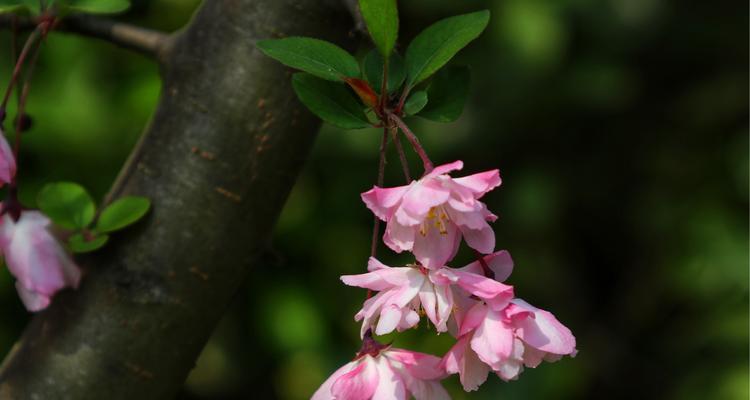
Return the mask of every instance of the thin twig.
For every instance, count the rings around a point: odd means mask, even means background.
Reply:
[[[380,151],[378,172],[376,185],[382,188],[384,181],[384,174],[386,159],[386,149],[388,141],[388,135],[389,131],[387,127],[383,127],[383,134],[380,147]],[[375,257],[377,250],[377,245],[379,241],[380,231],[380,219],[375,215],[374,220],[370,257]],[[368,293],[368,299],[369,297],[369,291]]]
[[[400,139],[398,135],[398,131],[394,126],[391,130],[391,135],[397,151],[404,176],[407,184],[411,182],[412,180],[408,164],[408,161]]]
[[[55,23],[54,30],[82,35],[101,39],[131,50],[159,59],[163,59],[163,53],[168,50],[171,40],[171,35],[157,31],[139,27],[113,20],[89,15],[72,15],[63,18]],[[39,21],[27,18],[18,20],[18,30],[33,30]],[[0,28],[12,27],[13,15],[2,15],[0,19]]]
[[[392,113],[389,113],[390,118],[394,121],[401,130],[412,145],[415,151],[419,156],[422,161],[424,166],[425,174],[431,172],[434,167],[431,161],[427,155],[424,149],[421,145],[418,139],[414,134],[408,127],[401,118],[396,115]]]
[[[18,58],[13,70],[10,82],[9,82],[0,106],[0,112],[4,112],[6,110],[7,104],[13,89],[16,84],[23,65],[29,53],[39,37],[42,31],[41,26],[38,26],[29,36]]]
[[[15,136],[15,141],[13,150],[15,159],[17,165],[19,162],[19,156],[21,139],[25,113],[25,108],[30,88],[30,84],[38,56],[40,52],[40,43],[38,40],[34,47],[34,51],[32,55],[26,72],[24,76],[24,81],[19,95],[16,115]],[[17,174],[12,178],[15,184]]]

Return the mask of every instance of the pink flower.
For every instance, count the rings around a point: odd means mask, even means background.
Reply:
[[[412,396],[418,400],[436,400],[451,399],[439,381],[447,375],[440,366],[440,358],[422,353],[385,347],[360,356],[334,372],[320,387],[312,396],[312,400],[403,400]]]
[[[14,221],[9,213],[4,214],[0,223],[0,248],[4,254],[6,263],[10,272],[17,279],[16,286],[19,296],[29,311],[39,311],[47,307],[55,293],[66,287],[77,287],[81,277],[81,272],[57,240],[49,230],[51,221],[39,211],[23,211],[18,221]]]
[[[446,173],[463,168],[461,160],[437,167],[417,181],[413,181],[409,185],[391,188],[381,188],[376,186],[361,195],[362,199],[378,218],[388,223],[383,238],[385,243],[396,252],[411,251],[422,265],[431,269],[442,267],[456,254],[462,235],[470,247],[484,254],[493,253],[495,245],[494,233],[486,221],[493,221],[497,219],[479,199],[487,192],[500,185],[501,180],[497,169],[460,178],[452,178]]]
[[[0,129],[0,186],[7,183],[11,183],[16,173],[16,162],[12,150],[3,133],[2,129]]]
[[[514,380],[522,371],[524,366],[533,368],[540,364],[542,360],[556,361],[564,355],[576,356],[576,341],[569,329],[563,325],[549,312],[532,306],[517,297],[505,309],[497,310],[482,302],[478,302],[467,312],[460,325],[458,341],[443,358],[442,364],[448,373],[459,373],[462,385],[466,391],[476,390],[485,380],[489,371],[493,371],[503,380]]]
[[[456,285],[467,292],[483,300],[492,307],[499,310],[507,306],[514,295],[512,287],[478,274],[481,270],[478,262],[474,262],[460,269],[454,269],[446,267],[435,270],[428,270],[419,266],[395,267],[386,266],[374,258],[370,258],[368,265],[368,273],[357,275],[348,275],[340,277],[345,284],[369,289],[380,292],[365,301],[363,308],[355,315],[355,321],[364,320],[361,331],[362,335],[374,325],[376,335],[383,335],[396,330],[401,331],[414,327],[418,322],[421,309],[435,326],[438,332],[448,331],[448,322],[454,309],[454,294],[452,285]],[[510,274],[512,263],[507,252],[502,251],[484,257],[490,268],[503,278]]]

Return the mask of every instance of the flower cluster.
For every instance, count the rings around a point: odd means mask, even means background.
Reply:
[[[497,219],[479,199],[501,183],[499,172],[494,170],[457,178],[449,176],[450,172],[462,169],[464,163],[457,161],[436,167],[419,179],[405,186],[389,188],[376,187],[362,194],[362,199],[370,210],[385,223],[384,243],[395,252],[410,251],[417,262],[403,267],[390,267],[371,256],[367,273],[340,277],[345,284],[364,288],[377,293],[367,299],[354,319],[362,322],[363,349],[354,360],[337,371],[318,389],[312,399],[405,399],[412,396],[418,399],[440,399],[449,397],[438,381],[452,374],[458,374],[465,391],[477,390],[491,371],[505,381],[516,379],[525,367],[534,368],[543,360],[555,361],[566,355],[576,355],[576,344],[573,334],[549,312],[535,307],[515,296],[514,288],[504,282],[512,272],[513,262],[508,251],[495,251],[495,236],[488,223]],[[410,329],[418,324],[421,315],[426,316],[437,332],[448,332],[456,338],[456,344],[441,358],[380,345],[370,336]],[[448,267],[463,240],[477,255],[477,260],[461,268]]]
[[[0,186],[8,185],[9,195],[0,208],[0,251],[10,272],[16,278],[16,288],[20,298],[29,311],[40,311],[49,305],[53,296],[60,290],[67,287],[77,288],[81,278],[81,272],[59,241],[53,231],[50,219],[38,210],[29,210],[22,207],[16,197],[15,177],[16,173],[16,157],[0,129]]]

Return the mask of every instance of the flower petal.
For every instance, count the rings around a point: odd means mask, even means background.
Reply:
[[[512,354],[510,357],[499,365],[499,367],[495,372],[500,378],[506,381],[515,380],[523,370],[523,361],[524,347],[522,342],[519,338],[514,339]]]
[[[517,335],[526,343],[530,346],[549,353],[564,355],[575,353],[576,340],[569,329],[562,324],[549,312],[535,307],[527,303],[521,299],[515,299],[511,302],[522,309],[533,313],[534,318],[522,318],[519,320],[514,319],[513,324],[516,328]]]
[[[383,354],[388,357],[402,364],[409,375],[421,380],[432,380],[441,379],[447,376],[441,365],[441,358],[428,354],[400,349],[392,348]]]
[[[424,310],[425,314],[432,323],[437,326],[438,322],[437,309],[437,300],[435,291],[433,283],[428,280],[425,280],[421,288],[420,287],[419,297],[422,308]]]
[[[418,313],[412,309],[408,309],[402,314],[402,318],[397,327],[397,331],[401,332],[405,330],[413,328],[418,323],[420,318]]]
[[[467,176],[453,179],[454,182],[467,188],[473,192],[477,198],[481,197],[488,192],[496,187],[500,186],[501,182],[502,182],[499,174],[499,170],[496,169],[488,171],[482,172]]]
[[[514,336],[512,328],[504,323],[499,312],[489,310],[481,324],[477,327],[471,340],[471,347],[482,361],[489,365],[493,370],[497,370],[502,362],[510,356],[513,348]]]
[[[35,312],[40,311],[48,307],[51,302],[50,296],[37,292],[32,291],[25,288],[23,286],[18,280],[15,284],[19,297],[22,301],[26,309],[31,312]]]
[[[0,186],[6,183],[11,183],[16,173],[16,161],[12,150],[0,127]]]
[[[494,279],[499,282],[503,282],[511,275],[513,268],[513,261],[509,252],[505,250],[502,250],[482,257],[494,274]],[[476,261],[456,270],[483,275],[483,269],[479,261]]]
[[[407,396],[405,385],[402,378],[395,373],[386,357],[381,356],[376,359],[377,370],[379,378],[379,382],[377,388],[372,396],[372,400],[406,400]],[[349,398],[343,397],[341,399],[347,399]]]
[[[428,381],[416,379],[407,375],[404,379],[408,390],[415,400],[451,400],[451,397],[439,381]]]
[[[491,368],[480,360],[470,346],[470,335],[465,335],[460,337],[456,343],[443,358],[441,364],[448,374],[458,373],[463,387],[465,391],[473,391],[478,389],[480,385],[484,383]]]
[[[395,287],[406,285],[413,279],[414,269],[409,267],[403,267],[393,268],[389,267],[380,269],[367,273],[355,275],[343,275],[340,278],[346,285],[360,287],[378,291],[386,290]]]
[[[457,277],[456,281],[459,286],[468,292],[484,300],[493,310],[500,310],[506,307],[514,294],[513,287],[499,282],[481,275],[447,268],[443,268],[441,272],[447,275],[453,275]]]
[[[425,267],[431,269],[436,269],[442,267],[454,256],[459,244],[457,229],[453,224],[447,224],[445,233],[444,234],[434,227],[429,227],[426,231],[424,236],[420,234],[415,235],[414,246],[413,244],[412,252],[417,260]]]
[[[316,391],[311,398],[311,400],[335,400],[331,392],[331,388],[334,383],[338,380],[338,378],[347,373],[359,365],[359,361],[353,361],[346,364],[334,372]]]
[[[445,164],[438,166],[434,167],[432,171],[424,176],[422,179],[431,178],[446,174],[453,171],[457,170],[461,170],[463,167],[463,163],[460,159],[451,163]]]
[[[411,251],[414,245],[417,228],[410,226],[405,226],[400,224],[394,219],[387,224],[383,238],[385,244],[390,248],[396,252],[399,253],[403,251]]]
[[[66,287],[76,288],[80,282],[81,272],[57,240],[48,229],[51,223],[49,219],[40,212],[36,211],[24,211],[14,226],[6,213],[2,226],[2,235],[4,239],[0,240],[4,245],[3,251],[8,269],[26,290],[50,297],[60,290]]]
[[[389,221],[400,202],[403,196],[407,191],[411,185],[389,188],[382,188],[375,186],[370,190],[361,194],[361,198],[369,209],[379,218],[384,221]]]
[[[398,220],[403,224],[413,224],[421,222],[428,214],[433,207],[436,207],[448,201],[450,195],[449,191],[436,183],[428,181],[420,181],[413,185],[409,191],[404,195],[399,211],[403,210],[409,218],[404,220]],[[397,212],[396,218],[404,218],[404,215]]]
[[[495,247],[495,236],[493,230],[485,221],[481,229],[471,229],[465,226],[459,226],[459,227],[468,246],[483,254],[488,254],[493,252]]]
[[[379,385],[379,372],[377,368],[376,362],[371,356],[367,355],[361,359],[356,367],[338,377],[331,387],[331,393],[335,399],[367,400],[371,398]]]
[[[476,329],[484,320],[488,311],[488,307],[482,302],[475,302],[473,306],[467,310],[464,317],[461,321],[459,329],[459,335],[462,336],[472,330]]]
[[[375,333],[377,335],[384,335],[389,333],[393,331],[398,325],[401,321],[403,316],[403,310],[395,305],[390,305],[383,308],[380,315],[376,328]]]

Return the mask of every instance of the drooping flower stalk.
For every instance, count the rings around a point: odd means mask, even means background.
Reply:
[[[49,29],[51,21],[47,20],[42,20],[29,35],[23,47],[14,67],[12,74],[1,103],[0,104],[0,115],[5,115],[6,108],[12,92],[17,82],[25,62],[33,48],[37,46],[39,40]]]
[[[431,172],[434,167],[432,162],[416,136],[398,115],[391,113],[389,115],[397,125],[404,134],[407,139],[411,144],[415,151],[419,156],[423,163],[424,169],[424,173],[427,174]]]
[[[313,400],[336,399],[384,400],[414,398],[447,399],[447,394],[436,381],[448,374],[458,373],[465,391],[476,390],[492,370],[503,380],[515,379],[524,367],[534,367],[544,360],[552,361],[564,355],[575,356],[575,337],[551,313],[538,309],[515,297],[515,287],[504,283],[514,267],[508,251],[496,251],[496,238],[489,223],[498,219],[480,199],[502,183],[497,169],[455,178],[449,174],[464,167],[461,161],[435,166],[415,133],[403,119],[416,114],[439,122],[452,122],[461,114],[467,82],[465,69],[448,71],[424,85],[458,50],[480,35],[490,20],[487,10],[447,18],[428,27],[407,46],[403,60],[395,50],[399,21],[396,1],[359,0],[359,8],[376,49],[369,53],[362,62],[336,45],[311,38],[289,38],[259,41],[260,50],[288,66],[302,70],[293,81],[301,101],[324,120],[347,129],[383,127],[377,183],[360,197],[376,217],[367,273],[341,276],[343,283],[367,289],[367,298],[354,320],[361,321],[362,348],[355,359],[338,370],[316,391]],[[391,348],[377,342],[372,336],[414,328],[425,315],[437,332],[450,332],[458,341],[434,368],[436,357]],[[403,186],[383,187],[386,148],[389,135],[394,144],[407,183]],[[382,241],[394,252],[411,252],[416,262],[397,267],[386,266],[376,256],[381,220],[386,223]],[[423,171],[416,180],[412,179],[399,131],[422,161]],[[461,268],[447,267],[464,241],[474,252],[477,260]]]
[[[27,117],[25,110],[27,100],[30,89],[30,85],[33,74],[40,51],[40,46],[38,41],[35,46],[24,77],[24,81],[19,93],[17,110],[16,114],[15,137],[13,152],[15,159],[18,160],[20,151],[21,137],[21,133],[28,128],[25,124],[28,124]]]
[[[400,162],[402,169],[403,174],[407,184],[412,181],[411,174],[409,168],[408,161],[399,136],[398,135],[398,131],[395,127],[391,129],[391,134]]]
[[[384,175],[386,160],[386,150],[389,138],[389,128],[384,127],[380,146],[377,179],[378,185],[382,185],[384,180]],[[380,219],[376,216],[374,216],[372,240],[370,256],[372,257],[376,256],[377,251],[378,239],[380,232]]]

